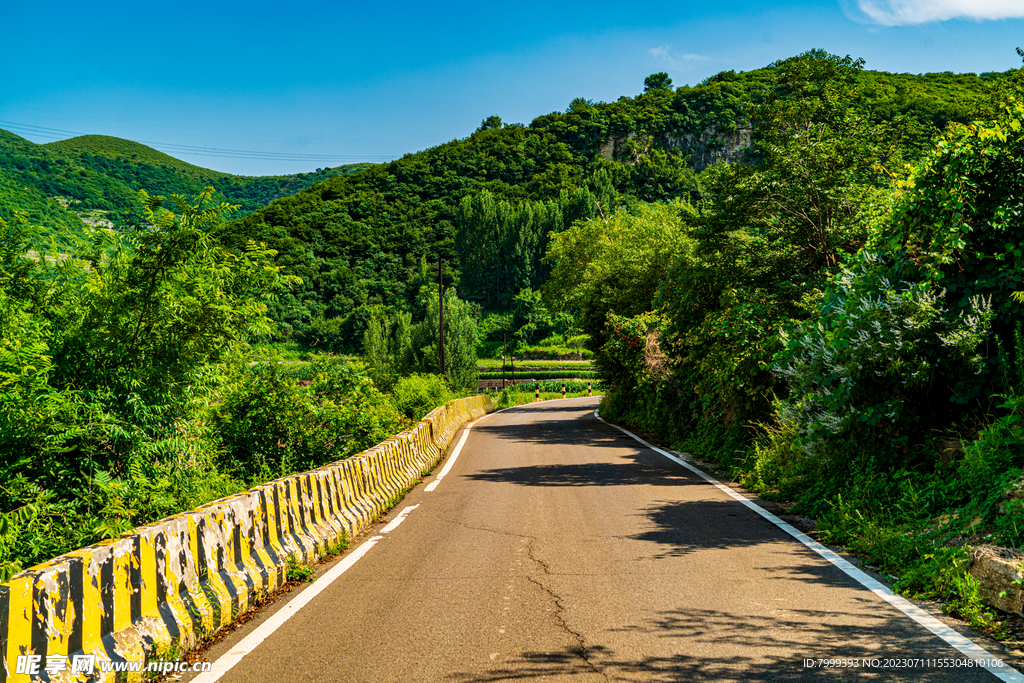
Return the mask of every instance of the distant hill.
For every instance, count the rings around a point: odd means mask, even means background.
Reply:
[[[51,150],[71,154],[93,153],[113,158],[126,157],[138,163],[175,168],[184,174],[194,176],[217,177],[228,175],[187,163],[143,144],[116,137],[100,135],[85,135],[42,145]]]
[[[207,185],[217,189],[216,199],[241,206],[237,215],[244,216],[276,199],[292,195],[312,185],[336,176],[358,172],[373,164],[356,164],[291,175],[254,177],[231,175],[193,165],[137,142],[109,136],[87,135],[47,144],[37,144],[0,129],[0,217],[8,219],[14,210],[27,212],[31,223],[51,232],[57,228],[82,229],[85,224],[115,227],[123,226],[139,205],[138,192],[145,189],[150,195],[195,194]]]

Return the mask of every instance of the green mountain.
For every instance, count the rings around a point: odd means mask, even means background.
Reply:
[[[577,98],[563,111],[537,117],[529,125],[504,123],[494,115],[468,136],[353,175],[336,176],[228,224],[225,235],[239,245],[255,237],[277,250],[288,271],[303,278],[303,286],[280,299],[274,314],[287,330],[305,337],[307,342],[347,349],[358,348],[367,317],[376,306],[413,309],[424,278],[422,260],[446,259],[446,281],[457,283],[461,296],[494,311],[509,311],[523,288],[536,289],[545,280],[548,266],[543,259],[549,235],[576,220],[640,201],[662,201],[677,197],[700,198],[701,171],[718,161],[744,161],[754,140],[745,112],[771,94],[782,62],[747,73],[722,72],[696,85],[674,88],[666,73],[649,76],[642,94],[606,103]],[[946,124],[991,116],[995,93],[1006,84],[1010,74],[892,74],[855,68],[854,100],[847,103],[872,120],[908,119],[903,158],[914,159]]]
[[[746,112],[780,88],[775,79],[784,61],[748,72],[725,71],[692,86],[674,87],[665,73],[647,77],[642,93],[605,103],[576,97],[564,111],[541,115],[528,124],[506,124],[494,115],[469,136],[381,165],[358,164],[291,176],[241,177],[200,168],[133,141],[91,134],[42,146],[0,130],[0,218],[20,209],[47,231],[82,230],[84,224],[119,227],[129,222],[142,188],[152,195],[194,194],[207,185],[217,188],[216,199],[242,206],[223,234],[236,245],[255,237],[280,252],[280,262],[304,284],[280,298],[273,313],[286,332],[345,351],[359,346],[366,319],[374,307],[412,309],[424,280],[422,262],[445,257],[447,281],[457,284],[461,296],[492,311],[510,312],[521,291],[539,289],[551,267],[543,261],[549,236],[577,220],[642,201],[655,202],[680,197],[699,200],[703,171],[717,162],[753,161],[754,127]],[[873,120],[907,119],[903,158],[913,160],[948,123],[987,118],[1012,72],[980,74],[896,74],[855,69],[855,95],[848,104]]]
[[[285,176],[252,177],[231,175],[192,165],[139,143],[109,136],[87,135],[47,144],[36,144],[7,131],[0,130],[0,217],[9,217],[14,210],[27,211],[31,223],[52,232],[56,229],[82,230],[83,223],[116,228],[125,224],[139,205],[138,192],[145,189],[150,195],[195,194],[207,185],[216,188],[216,200],[240,205],[239,215],[245,215],[279,198],[288,196],[329,178],[362,170],[371,164],[356,164]]]

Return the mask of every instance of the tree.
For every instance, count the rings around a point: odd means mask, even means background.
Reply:
[[[456,242],[461,270],[460,291],[476,294],[480,302],[492,308],[506,308],[514,294],[524,288],[538,288],[548,277],[548,266],[542,261],[550,236],[559,232],[573,221],[593,215],[597,209],[597,198],[587,188],[561,192],[556,200],[511,202],[498,200],[492,193],[486,190],[463,198],[456,211]]]
[[[709,173],[704,187],[710,207],[700,233],[709,249],[747,248],[777,262],[778,278],[802,282],[812,278],[820,283],[822,270],[836,266],[842,252],[854,252],[865,240],[867,224],[885,208],[885,189],[901,164],[901,149],[913,124],[900,117],[882,123],[874,122],[855,107],[857,76],[864,62],[815,50],[775,64],[777,72],[765,102],[748,107],[747,116],[756,123],[753,165],[723,165]]]
[[[776,358],[776,370],[786,383],[776,418],[788,426],[815,494],[831,493],[860,473],[862,482],[902,468],[925,473],[949,458],[940,437],[969,442],[980,426],[997,417],[995,431],[1008,430],[987,455],[965,459],[971,490],[1017,473],[1024,462],[1019,434],[1020,391],[1024,374],[1023,302],[1017,297],[1024,275],[1020,234],[1024,228],[1019,209],[1024,199],[1024,106],[1016,96],[1003,102],[1001,115],[993,123],[951,124],[904,184],[890,214],[871,224],[867,244],[832,277],[811,319],[788,333],[785,348]]]
[[[448,289],[444,295],[444,326],[445,378],[452,388],[475,390],[477,382],[477,360],[476,351],[477,335],[476,311],[473,305],[458,298],[454,289]],[[413,336],[417,364],[425,371],[440,374],[439,339],[439,305],[435,291],[427,304],[425,320],[417,326]]]
[[[656,292],[672,266],[682,254],[693,248],[688,233],[688,223],[696,218],[694,208],[683,200],[664,204],[638,204],[632,212],[622,209],[607,217],[598,217],[579,222],[552,238],[546,258],[553,265],[552,276],[543,289],[551,310],[566,309],[578,312],[579,327],[589,336],[588,346],[598,357],[609,333],[606,323],[609,315],[634,316],[653,309]]]
[[[379,307],[370,315],[364,335],[363,347],[364,359],[370,369],[370,374],[375,384],[383,391],[390,391],[399,377],[407,373],[412,361],[411,316],[410,312],[398,311],[389,313]]]
[[[659,72],[646,77],[644,83],[644,93],[654,90],[671,90],[672,86],[672,80],[666,72]]]
[[[502,128],[503,123],[500,117],[495,115],[484,118],[481,124],[477,129],[476,132],[481,132],[487,130]]]
[[[269,333],[265,302],[286,280],[270,262],[273,253],[253,243],[238,251],[227,250],[211,233],[229,207],[212,203],[209,188],[195,199],[146,197],[143,221],[124,233],[100,230],[70,252],[39,254],[27,252],[32,237],[21,224],[0,225],[0,440],[0,518],[19,519],[14,546],[23,560],[38,560],[125,530],[141,519],[150,520],[226,494],[232,485],[217,473],[210,437],[201,415],[211,401],[227,365],[239,361],[249,338]],[[33,509],[29,521],[17,510]]]
[[[99,231],[80,253],[79,287],[67,293],[67,298],[45,314],[63,331],[54,350],[55,382],[70,386],[107,389],[124,409],[139,403],[159,405],[175,404],[194,389],[195,371],[222,359],[252,334],[270,333],[264,300],[280,286],[279,268],[268,265],[271,253],[252,243],[235,253],[219,244],[211,231],[232,208],[227,204],[211,204],[212,188],[208,188],[194,200],[144,196],[145,211],[141,225],[123,235]]]

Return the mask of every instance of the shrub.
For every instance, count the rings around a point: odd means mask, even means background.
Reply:
[[[401,429],[406,423],[389,400],[374,387],[363,366],[330,356],[321,356],[312,363],[312,385],[304,389],[275,362],[247,367],[238,373],[221,403],[214,411],[214,424],[224,448],[221,466],[249,483],[256,483],[298,471],[308,470],[347,457],[378,443]]]
[[[390,391],[398,377],[407,372],[413,356],[412,343],[412,318],[409,312],[397,311],[389,313],[376,307],[370,317],[364,334],[363,345],[364,357],[369,366],[372,379],[378,388],[384,391]]]
[[[433,374],[413,374],[399,380],[394,386],[392,396],[395,405],[402,414],[409,419],[417,421],[436,407],[444,403],[451,398],[451,393],[441,377]]]

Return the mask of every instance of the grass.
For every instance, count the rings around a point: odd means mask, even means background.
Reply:
[[[252,345],[253,350],[261,353],[265,356],[274,357],[278,360],[287,363],[305,363],[310,362],[317,357],[329,352],[323,350],[311,349],[295,339],[288,339],[283,341],[272,341]],[[356,361],[360,359],[359,355],[333,354],[338,357],[350,361]]]
[[[177,641],[169,642],[154,642],[151,652],[146,653],[146,660],[147,666],[144,671],[143,679],[149,681],[155,681],[163,678],[165,674],[162,672],[148,670],[148,664],[155,661],[170,662],[175,662],[182,661],[186,654]]]
[[[350,542],[347,531],[342,530],[341,535],[336,539],[325,544],[320,560],[326,560],[341,554],[350,547]]]
[[[980,593],[980,583],[970,574],[971,548],[964,543],[950,543],[949,533],[933,520],[894,520],[892,513],[867,511],[855,502],[837,496],[831,511],[820,520],[821,540],[841,545],[847,550],[865,559],[869,565],[897,578],[893,591],[912,599],[935,600],[941,602],[943,610],[970,623],[971,627],[997,638],[1005,637],[1004,626],[996,611],[984,603]]]
[[[258,344],[254,345],[254,349],[265,352],[268,355],[277,355],[280,360],[293,362],[296,361],[307,361],[311,360],[311,355],[309,349],[301,344],[296,339],[291,339],[283,341]]]
[[[533,393],[538,390],[543,394],[561,394],[564,389],[568,395],[587,395],[588,390],[596,394],[600,393],[602,387],[599,380],[567,380],[550,380],[534,382],[526,382],[507,387],[504,391],[514,391],[520,393]]]
[[[551,381],[562,380],[579,382],[580,381],[597,381],[597,373],[583,373],[570,371],[566,371],[562,373],[542,372],[520,372],[517,370],[515,376],[517,383],[527,379],[532,380],[544,380]],[[502,379],[502,373],[480,373],[478,379],[483,380],[498,380]],[[506,373],[505,380],[511,380],[512,376]]]

